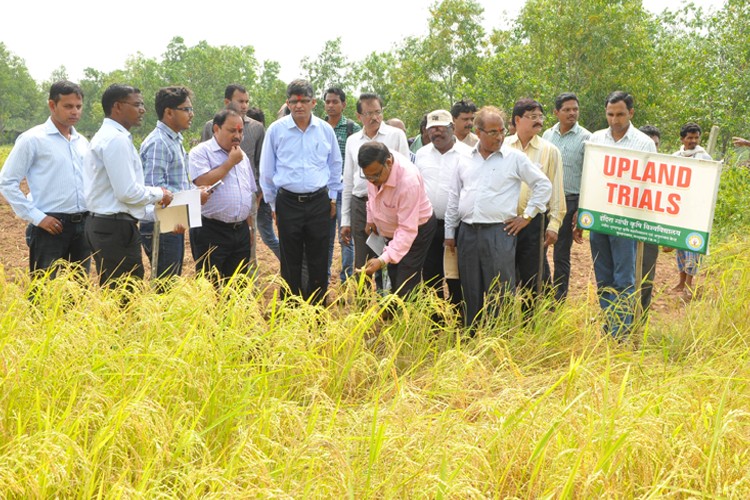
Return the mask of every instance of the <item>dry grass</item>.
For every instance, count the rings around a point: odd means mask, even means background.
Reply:
[[[522,325],[517,307],[472,338],[465,338],[444,304],[427,294],[417,304],[401,304],[393,320],[383,320],[384,302],[367,295],[355,303],[355,286],[341,291],[339,300],[327,309],[277,300],[271,281],[227,288],[219,295],[206,280],[183,279],[168,294],[155,294],[144,283],[123,309],[120,295],[64,278],[39,282],[0,280],[0,497],[21,497],[412,498],[750,497],[750,367],[747,341],[750,330],[750,242],[734,240],[716,249],[701,298],[686,306],[680,319],[653,316],[632,342],[621,344],[600,335],[594,290]],[[446,316],[449,326],[438,326],[430,319],[436,311]]]

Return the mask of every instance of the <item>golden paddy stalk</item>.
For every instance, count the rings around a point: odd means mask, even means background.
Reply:
[[[165,294],[154,293],[148,283],[138,284],[123,307],[122,292],[102,290],[68,271],[57,279],[0,278],[0,497],[32,497],[409,498],[496,498],[701,497],[744,498],[750,497],[750,369],[747,338],[750,331],[750,243],[736,238],[721,245],[710,258],[703,294],[676,315],[654,314],[627,344],[600,336],[595,290],[553,309],[548,306],[524,324],[518,303],[470,339],[459,329],[451,308],[426,291],[414,304],[368,294],[362,285],[350,284],[329,308],[315,307],[295,299],[280,300],[274,278],[231,285],[218,292],[204,279],[180,279]]]

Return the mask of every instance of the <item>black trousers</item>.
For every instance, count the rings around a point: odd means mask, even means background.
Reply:
[[[462,300],[461,286],[459,279],[447,279],[448,297],[444,296],[443,280],[445,275],[444,272],[444,243],[445,239],[444,230],[444,220],[440,219],[436,219],[437,224],[435,233],[427,252],[423,270],[423,278],[425,283],[437,290],[438,296],[449,301],[453,304],[460,304]]]
[[[300,295],[306,300],[312,298],[312,303],[322,303],[327,292],[328,282],[328,259],[330,212],[330,202],[326,187],[311,193],[293,193],[280,188],[276,200],[276,213],[280,247],[281,274],[293,294]],[[309,280],[307,286],[303,288],[302,275],[302,261],[306,254]]]
[[[392,289],[399,297],[407,297],[422,280],[422,273],[426,257],[436,231],[437,224],[434,214],[426,222],[418,227],[418,232],[410,249],[404,257],[396,264],[392,263],[388,264],[388,274],[392,284]]]
[[[62,223],[63,229],[61,234],[53,235],[40,227],[29,224],[27,231],[27,240],[29,247],[29,259],[30,271],[45,270],[53,266],[53,262],[60,259],[80,264],[87,273],[90,267],[91,248],[85,236],[85,225],[87,217],[85,213],[75,214],[50,213],[46,214],[53,217]],[[52,277],[57,273],[52,269]]]
[[[142,279],[145,272],[142,259],[141,238],[136,219],[131,217],[127,214],[122,213],[105,216],[89,215],[85,227],[86,237],[91,247],[99,276],[99,283],[113,288],[117,285],[114,280],[123,276],[130,276]]]
[[[571,264],[570,261],[571,249],[573,242],[573,230],[572,226],[573,216],[578,209],[579,195],[566,195],[566,201],[567,211],[558,233],[558,238],[553,248],[554,273],[555,299],[560,300],[564,299],[568,293]]]
[[[190,232],[191,251],[196,264],[196,273],[204,273],[221,278],[231,277],[235,273],[248,273],[251,256],[251,247],[252,243],[249,227],[245,219],[236,223],[227,223],[213,219],[202,217],[202,227],[192,228]]]
[[[520,231],[517,237],[515,260],[516,264],[518,284],[522,291],[529,290],[535,297],[537,290],[537,276],[540,271],[540,252],[543,248],[543,235],[547,226],[546,214],[541,214],[536,215],[524,229]],[[543,287],[551,282],[551,274],[549,265],[545,253],[541,267]]]

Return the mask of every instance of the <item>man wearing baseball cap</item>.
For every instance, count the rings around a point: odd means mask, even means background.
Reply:
[[[459,279],[447,279],[449,297],[444,297],[443,291],[444,267],[444,221],[450,185],[461,157],[469,155],[472,148],[456,139],[452,115],[448,110],[435,110],[427,114],[426,130],[431,142],[417,151],[415,163],[423,178],[427,195],[433,207],[437,221],[437,230],[429,248],[423,270],[424,281],[434,287],[440,297],[448,299],[455,304],[460,303],[462,297]]]

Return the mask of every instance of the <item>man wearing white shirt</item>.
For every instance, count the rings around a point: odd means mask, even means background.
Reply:
[[[91,148],[85,163],[84,184],[87,204],[90,214],[85,227],[85,233],[93,252],[101,284],[107,284],[112,287],[116,278],[127,275],[143,279],[144,273],[141,246],[141,238],[137,222],[145,217],[147,205],[159,203],[166,207],[173,199],[172,193],[163,187],[145,186],[142,163],[138,152],[133,145],[130,128],[141,125],[145,111],[145,105],[140,90],[128,85],[113,84],[104,91],[101,102],[105,116],[102,125],[91,141]]]
[[[31,271],[48,269],[56,260],[61,259],[80,264],[89,271],[91,250],[84,234],[84,229],[87,212],[83,184],[83,162],[88,150],[88,141],[75,130],[74,126],[80,119],[83,101],[83,92],[77,84],[67,81],[58,81],[51,86],[48,103],[51,115],[45,123],[32,128],[19,136],[0,173],[0,190],[16,214],[29,223],[29,263]],[[25,177],[29,186],[30,196],[26,197],[19,187]]]
[[[423,280],[435,288],[441,298],[443,297],[444,259],[444,241],[445,215],[450,187],[454,173],[462,156],[470,155],[472,148],[457,140],[454,134],[454,127],[451,114],[446,110],[436,110],[427,115],[426,129],[431,142],[417,151],[415,164],[422,174],[427,195],[433,207],[437,220],[437,230],[428,251],[423,270]],[[461,302],[460,280],[456,279],[447,279],[449,297],[452,303],[457,304]]]
[[[365,93],[360,95],[356,105],[358,118],[363,126],[362,130],[353,134],[347,139],[344,163],[344,172],[342,205],[341,238],[348,244],[353,238],[354,244],[354,269],[361,269],[368,259],[376,256],[366,245],[368,235],[364,232],[367,221],[366,203],[368,195],[367,182],[358,164],[359,147],[368,142],[373,141],[382,143],[408,158],[410,153],[406,136],[403,131],[383,123],[383,101],[377,94]]]
[[[633,307],[631,295],[635,288],[635,274],[636,242],[631,239],[599,233],[592,231],[590,235],[590,243],[601,310],[605,312],[607,323],[606,329],[614,338],[621,338],[628,335],[633,321]],[[634,114],[634,101],[631,95],[622,91],[614,91],[605,100],[605,114],[610,127],[594,132],[589,142],[641,151],[657,153],[656,147],[652,139],[632,125],[631,120]],[[576,241],[580,240],[580,228],[575,231]]]
[[[465,319],[467,326],[475,327],[479,320],[486,296],[504,294],[515,287],[515,252],[516,236],[534,216],[545,210],[552,191],[551,182],[524,154],[512,148],[502,147],[506,131],[504,113],[494,106],[485,106],[476,114],[475,121],[479,142],[468,157],[462,158],[454,173],[445,214],[445,245],[458,251],[459,272],[466,309]],[[516,214],[523,181],[530,187],[531,193],[524,213]]]

